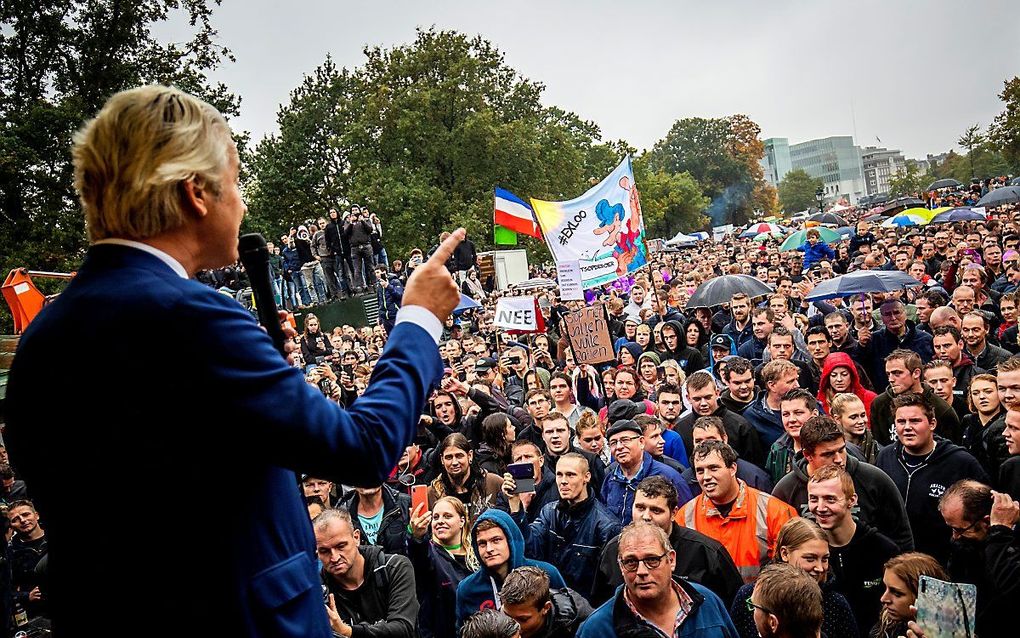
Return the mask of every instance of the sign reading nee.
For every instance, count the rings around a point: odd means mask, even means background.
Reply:
[[[576,363],[580,365],[585,364],[595,364],[613,360],[615,357],[604,308],[601,303],[568,313],[564,317],[564,324]]]
[[[526,296],[522,297],[511,297],[499,299],[496,307],[494,325],[499,328],[511,332],[535,332],[543,329],[539,322],[536,302],[534,296]]]

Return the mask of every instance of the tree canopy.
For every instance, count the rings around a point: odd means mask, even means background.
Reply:
[[[450,31],[419,30],[413,44],[388,49],[366,48],[366,63],[354,70],[340,69],[329,58],[302,82],[279,112],[280,133],[264,139],[256,148],[248,194],[251,224],[268,232],[283,232],[293,221],[323,214],[331,208],[357,202],[382,215],[387,241],[399,251],[433,244],[441,230],[463,224],[478,244],[491,243],[492,191],[498,185],[525,196],[553,199],[572,198],[613,169],[626,153],[634,151],[623,142],[603,142],[598,126],[560,109],[541,105],[542,84],[528,80],[505,64],[503,55],[486,40]]]
[[[802,169],[794,169],[787,173],[781,181],[778,187],[778,196],[781,207],[788,215],[803,211],[817,204],[816,191],[824,185],[822,179],[810,177],[808,173]]]
[[[223,85],[210,82],[207,73],[232,56],[229,50],[215,43],[217,34],[211,23],[212,7],[219,0],[160,0],[71,2],[67,0],[6,0],[0,6],[0,120],[5,124],[0,129],[0,250],[5,268],[26,264],[38,269],[66,269],[79,262],[85,245],[84,223],[73,189],[70,156],[70,136],[117,91],[147,83],[171,84],[205,99],[229,116],[238,113],[240,101]],[[184,43],[159,42],[150,28],[178,11],[184,11],[194,32]]]

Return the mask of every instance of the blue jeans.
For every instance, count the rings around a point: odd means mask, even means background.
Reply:
[[[291,274],[292,283],[295,290],[299,293],[302,306],[303,305],[307,305],[311,302],[308,289],[301,271],[299,270]]]

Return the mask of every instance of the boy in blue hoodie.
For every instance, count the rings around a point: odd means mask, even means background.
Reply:
[[[798,247],[796,250],[805,253],[803,267],[805,272],[809,270],[815,264],[825,259],[831,260],[835,259],[835,253],[828,245],[820,241],[820,232],[816,229],[812,228],[807,231],[805,243]]]
[[[527,565],[541,568],[549,575],[551,588],[567,588],[558,568],[548,563],[526,558],[524,536],[509,514],[498,509],[488,509],[479,516],[471,532],[471,538],[480,566],[478,570],[460,582],[457,588],[456,601],[456,623],[458,628],[472,614],[483,609],[495,609],[499,607],[498,594],[507,575],[516,568]]]

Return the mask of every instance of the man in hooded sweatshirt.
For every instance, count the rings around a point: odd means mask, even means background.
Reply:
[[[671,359],[676,361],[687,375],[704,368],[706,364],[701,351],[686,344],[686,333],[681,322],[671,320],[665,322],[662,328],[662,334],[664,349],[659,353],[662,360]]]
[[[835,465],[845,470],[855,486],[855,505],[854,514],[859,520],[876,528],[895,542],[902,552],[913,550],[913,538],[903,499],[893,481],[882,470],[862,461],[849,451],[850,446],[840,425],[828,416],[817,416],[804,423],[799,434],[803,457],[794,463],[793,470],[781,479],[772,491],[773,495],[794,507],[801,516],[807,516],[809,509],[808,487],[811,476],[828,465]]]
[[[931,406],[922,395],[909,392],[895,397],[892,404],[897,441],[879,452],[876,465],[892,478],[904,500],[914,539],[915,549],[930,555],[944,564],[950,553],[950,531],[939,511],[939,499],[949,486],[961,479],[969,478],[988,484],[989,480],[985,471],[977,460],[963,448],[935,435],[936,428],[940,425]]]
[[[458,628],[468,616],[482,609],[499,608],[502,604],[498,595],[508,575],[515,569],[525,565],[540,568],[549,575],[550,585],[555,588],[565,588],[566,584],[557,568],[546,562],[526,558],[524,537],[518,526],[508,513],[495,509],[489,509],[479,516],[471,532],[471,541],[480,564],[478,570],[460,582],[457,588],[456,621]]]

